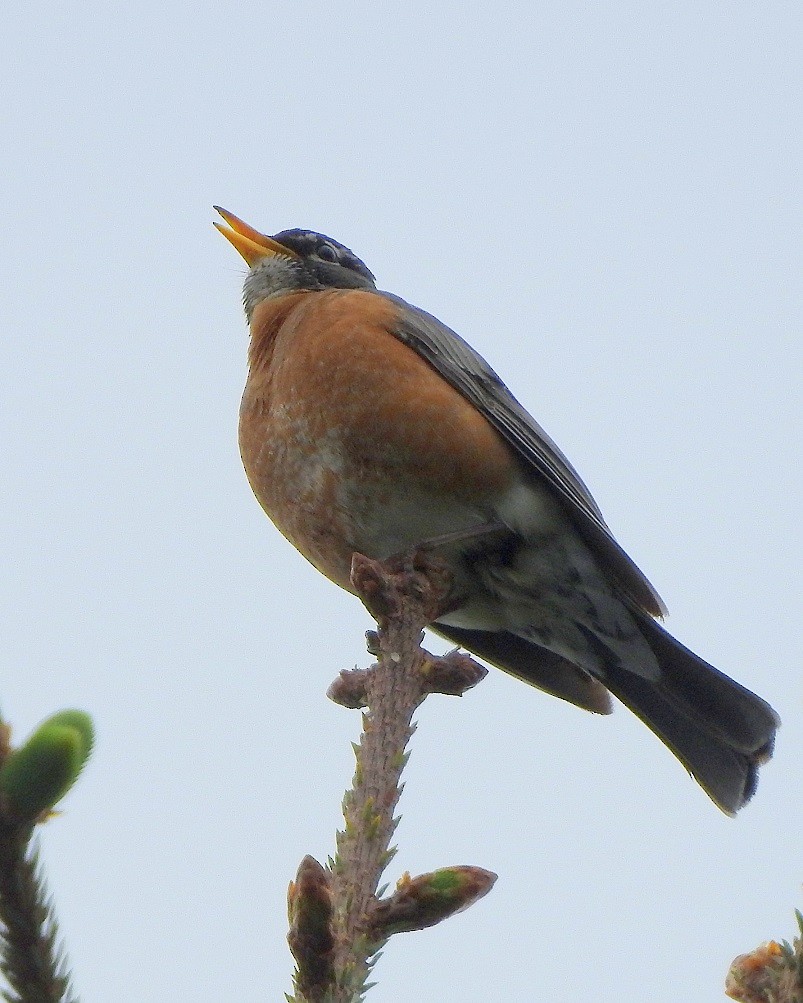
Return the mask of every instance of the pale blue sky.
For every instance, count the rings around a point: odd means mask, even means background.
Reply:
[[[387,288],[436,314],[479,348],[574,462],[618,536],[670,605],[669,629],[695,650],[773,702],[784,719],[774,763],[765,769],[756,799],[735,822],[720,815],[664,748],[626,710],[597,720],[496,673],[463,701],[433,698],[422,709],[402,805],[400,851],[387,876],[470,862],[501,874],[492,895],[442,928],[393,939],[379,965],[372,1000],[718,1001],[729,959],[770,936],[790,936],[803,896],[803,642],[801,638],[801,145],[800,6],[795,3],[326,4],[294,3],[56,7],[1,16],[4,41],[0,78],[2,306],[0,544],[3,560],[0,707],[23,733],[54,709],[76,705],[95,715],[99,745],[84,779],[44,834],[44,856],[83,1001],[277,1000],[290,985],[284,894],[302,856],[329,854],[360,719],[323,696],[338,669],[366,661],[361,634],[371,623],[357,602],[318,576],[273,530],[252,497],[237,457],[236,420],[248,339],[239,303],[243,264],[210,225],[218,202],[261,229],[316,227],[353,247]]]

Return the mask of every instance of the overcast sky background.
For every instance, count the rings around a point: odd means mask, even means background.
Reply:
[[[372,624],[360,604],[315,573],[276,532],[254,501],[240,465],[235,431],[248,339],[239,301],[244,265],[211,225],[215,202],[269,233],[292,225],[321,229],[354,248],[385,287],[434,313],[478,347],[574,462],[617,535],[670,605],[669,628],[689,646],[770,700],[784,718],[775,761],[764,770],[756,799],[735,822],[719,813],[659,742],[626,710],[596,719],[495,672],[463,701],[432,697],[420,711],[390,879],[452,863],[477,863],[501,875],[492,895],[438,929],[394,938],[378,966],[371,1000],[719,1001],[729,960],[769,937],[790,937],[803,896],[803,635],[801,628],[801,135],[800,6],[796,3],[322,4],[318,3],[81,5],[0,15],[4,41],[0,67],[2,324],[0,479],[3,635],[0,706],[20,737],[53,710],[76,705],[93,713],[99,736],[92,765],[43,835],[43,856],[83,1001],[278,1000],[290,986],[284,891],[302,856],[330,854],[360,719],[323,696],[338,669],[368,662],[361,633]]]

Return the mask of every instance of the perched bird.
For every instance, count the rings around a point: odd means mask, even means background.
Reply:
[[[755,792],[758,765],[770,758],[778,717],[766,702],[689,651],[655,622],[666,610],[656,591],[615,540],[593,498],[567,459],[487,364],[467,343],[433,316],[376,287],[373,274],[347,247],[319,233],[295,228],[266,237],[223,209],[216,209],[228,225],[215,224],[250,265],[242,296],[250,329],[249,372],[241,407],[239,433],[242,460],[256,498],[281,532],[324,575],[347,590],[353,552],[381,560],[431,542],[454,578],[450,610],[430,626],[439,634],[528,683],[595,713],[611,713],[610,692],[646,722],[725,813],[734,814]]]

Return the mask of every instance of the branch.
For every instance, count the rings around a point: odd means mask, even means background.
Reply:
[[[9,1003],[75,1003],[77,998],[72,993],[66,960],[58,942],[57,925],[41,874],[36,849],[30,846],[31,829],[26,832],[15,831],[4,824],[0,828],[0,942],[3,954],[2,971],[12,991],[4,996]]]
[[[39,726],[21,747],[13,750],[10,745],[10,729],[0,721],[0,968],[11,990],[2,994],[9,1003],[75,1003],[65,958],[59,945],[55,916],[41,876],[36,849],[30,844],[35,825],[49,817],[52,808],[73,784],[88,758],[93,742],[92,722],[84,712],[67,710],[54,715]]]
[[[740,1003],[803,1003],[803,913],[796,911],[798,934],[792,943],[771,941],[763,944],[749,954],[740,955],[732,962],[726,981],[725,990],[727,995]]]
[[[356,767],[353,784],[343,800],[344,829],[337,834],[337,853],[326,869],[309,856],[303,862],[289,892],[290,933],[288,939],[296,961],[294,1003],[350,1003],[361,1000],[369,987],[367,979],[380,950],[392,934],[428,927],[469,906],[489,891],[497,876],[478,867],[449,867],[413,878],[404,874],[392,896],[379,898],[379,879],[396,851],[390,845],[398,820],[394,814],[402,789],[400,778],[409,755],[405,748],[414,731],[413,713],[430,692],[461,695],[488,674],[482,666],[457,651],[438,659],[420,648],[424,627],[444,611],[451,582],[439,566],[418,557],[399,568],[397,562],[382,564],[355,554],[352,566],[352,585],[378,623],[379,631],[369,633],[369,650],[379,661],[369,669],[341,673],[327,693],[334,701],[351,708],[366,707],[360,743],[355,747]]]

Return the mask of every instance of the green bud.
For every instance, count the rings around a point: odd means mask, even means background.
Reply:
[[[496,875],[482,868],[471,866],[454,866],[427,873],[413,878],[406,874],[401,878],[393,895],[376,903],[371,915],[371,927],[377,939],[384,939],[395,933],[417,930],[432,926],[450,916],[467,908],[490,891],[496,879]]]
[[[10,752],[0,768],[0,802],[8,815],[21,822],[32,823],[49,810],[64,796],[77,779],[91,752],[94,736],[92,720],[84,711],[65,709],[41,723],[22,746]]]

